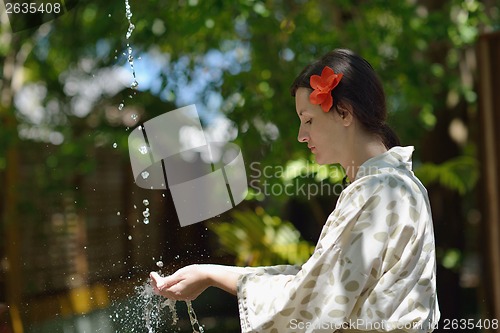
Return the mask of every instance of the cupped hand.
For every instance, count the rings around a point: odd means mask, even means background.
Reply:
[[[179,300],[195,300],[204,290],[210,286],[210,280],[207,272],[204,270],[202,265],[189,265],[180,269],[173,274],[162,278],[158,273],[154,272],[150,273],[152,287],[155,293],[170,299]]]

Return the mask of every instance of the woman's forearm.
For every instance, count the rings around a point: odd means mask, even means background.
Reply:
[[[238,267],[218,265],[213,265],[204,265],[206,269],[207,278],[210,285],[221,289],[231,294],[236,295],[237,293],[237,282],[242,273],[242,271],[238,269],[233,269]]]

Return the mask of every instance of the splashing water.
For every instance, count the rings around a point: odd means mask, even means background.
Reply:
[[[125,55],[132,71],[133,80],[130,86],[131,89],[136,90],[139,85],[136,74],[134,66],[134,61],[133,50],[130,44],[128,42],[126,45],[127,49],[127,53],[123,53],[124,57]],[[129,24],[126,34],[126,39],[129,40],[136,26],[131,22],[132,14],[131,7],[129,3],[129,0],[125,0],[125,15],[127,20]],[[119,104],[118,109],[121,111],[125,106],[123,101]],[[132,94],[128,96],[132,99]],[[114,59],[117,59],[116,55]],[[115,49],[115,54],[117,51]]]
[[[145,224],[149,224],[149,217],[148,219],[149,215],[150,217],[149,208],[146,208],[143,212],[144,220],[143,218],[143,223]],[[143,202],[144,205],[147,206],[149,205],[149,201],[146,199],[144,199]]]
[[[121,316],[117,313],[111,317],[113,321],[119,322],[120,326],[135,332],[134,323],[133,307],[138,306],[142,311],[142,318],[148,333],[155,333],[155,330],[162,329],[165,324],[163,313],[163,308],[168,308],[171,318],[171,324],[176,325],[178,321],[178,317],[176,309],[176,301],[159,296],[154,294],[152,286],[149,281],[135,288],[136,293],[135,297],[132,297],[133,308],[125,307],[125,315]],[[136,90],[139,85],[134,66],[134,61],[133,50],[130,44],[126,43],[127,53],[124,53],[132,71],[133,80],[129,88]],[[204,333],[204,329],[199,323],[196,315],[190,301],[186,301],[190,322],[194,333]],[[129,40],[136,26],[131,22],[132,13],[129,0],[125,0],[126,18],[129,24],[126,34],[126,39]],[[144,218],[143,222],[148,225],[150,216],[149,207],[143,211]],[[148,154],[148,146],[143,146],[138,149],[143,154]],[[120,111],[125,107],[124,100],[117,106]],[[140,174],[145,179],[149,178],[149,173],[145,171]],[[161,269],[163,266],[163,261],[159,261],[155,264]],[[132,119],[136,121],[139,117],[135,114],[131,114]],[[143,203],[146,207],[149,205],[149,201],[144,198]],[[114,143],[112,147],[116,148],[118,144]],[[128,235],[128,240],[132,239],[132,235]],[[138,126],[138,130],[142,130],[142,126]],[[128,96],[132,99],[132,94]],[[140,56],[136,59],[140,60]]]
[[[166,307],[168,307],[170,312],[172,325],[177,325],[178,317],[175,306],[176,301],[174,300],[163,298],[154,294],[153,289],[150,283],[145,283],[141,286],[136,288],[136,292],[142,306],[142,318],[149,333],[154,333],[160,326],[160,325],[164,319],[162,315],[162,310]]]
[[[178,318],[174,300],[167,299],[154,294],[152,287],[148,281],[139,286],[136,286],[133,294],[128,297],[126,301],[114,302],[113,306],[114,310],[110,317],[114,324],[115,328],[114,333],[152,333],[169,332],[174,331],[178,322]]]
[[[133,50],[129,43],[128,45],[127,43],[127,51],[128,53],[127,58],[132,71],[133,77],[133,81],[130,87],[133,89],[137,89],[138,85],[139,85],[136,78],[136,75],[134,67],[134,58],[132,54]],[[132,16],[132,13],[130,5],[128,0],[125,0],[126,17],[129,24],[126,36],[127,41],[130,38],[135,27],[131,20]]]
[[[132,14],[130,5],[128,0],[125,0],[126,17],[128,21],[129,25],[128,30],[126,36],[127,39],[129,39],[132,33],[135,28],[135,26],[131,21]]]
[[[142,325],[130,322],[130,319],[136,317],[132,315],[133,309],[127,309],[126,315],[117,315],[110,317],[116,322],[120,321],[121,326],[137,327],[137,330],[132,328],[132,331],[142,332],[138,328],[143,325],[148,333],[164,332],[165,326],[169,326],[172,330],[179,320],[176,305],[177,301],[156,295],[153,291],[152,286],[149,281],[135,288],[134,306],[138,307],[141,312],[138,317],[142,318]],[[190,301],[186,301],[188,313],[193,333],[204,333],[204,329],[200,324]],[[157,263],[158,266],[163,266],[163,262],[159,261]]]
[[[133,51],[131,46],[129,45],[131,44],[127,44],[127,46],[128,54],[127,59],[131,68],[133,76],[133,81],[131,84],[130,88],[133,89],[137,89],[137,88],[139,84],[136,77],[136,73],[134,67],[134,58],[132,54]],[[131,97],[133,96],[129,95],[130,98],[133,98]]]
[[[193,329],[193,333],[204,333],[204,329],[203,328],[199,323],[196,315],[192,306],[192,305],[191,301],[185,301],[187,305],[189,317],[190,319],[191,325]],[[198,327],[198,331],[197,329]]]

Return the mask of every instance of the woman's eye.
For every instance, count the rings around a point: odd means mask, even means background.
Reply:
[[[310,119],[304,123],[308,124],[311,124],[312,123],[312,119]]]

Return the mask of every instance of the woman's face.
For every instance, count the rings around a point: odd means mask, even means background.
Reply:
[[[334,109],[326,113],[322,110],[320,105],[315,105],[310,103],[309,97],[311,90],[307,88],[298,88],[295,95],[296,109],[297,113],[300,119],[300,126],[297,141],[307,143],[308,147],[315,156],[318,164],[322,165],[324,164],[343,163],[346,158],[346,140],[349,135],[343,119],[338,112]]]

